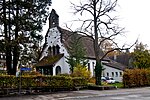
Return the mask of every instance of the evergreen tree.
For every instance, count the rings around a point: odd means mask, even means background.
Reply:
[[[134,51],[133,53],[132,51],[132,55],[133,59],[132,63],[135,69],[136,68],[141,68],[139,69],[144,68],[150,68],[150,62],[149,58],[150,60],[150,55],[149,50],[146,49],[146,45],[144,45],[141,43],[140,43],[136,45]]]
[[[67,59],[68,64],[69,62],[71,72],[73,73],[74,67],[78,65],[79,64],[84,67],[87,63],[89,61],[85,59],[86,55],[86,49],[85,51],[84,47],[82,43],[82,39],[79,34],[75,33],[71,35],[71,41],[68,43],[70,43],[68,49],[70,55],[69,56]]]
[[[5,46],[6,60],[6,64],[8,72],[8,74],[12,74],[15,75],[16,71],[16,66],[17,68],[18,61],[20,58],[20,54],[27,44],[30,43],[30,46],[33,45],[42,39],[42,36],[38,33],[41,32],[43,24],[46,23],[46,20],[48,16],[48,10],[50,3],[51,5],[51,0],[2,0],[0,2],[0,23],[1,29],[0,27],[1,32],[0,35],[4,41]],[[13,65],[12,63],[13,61]]]

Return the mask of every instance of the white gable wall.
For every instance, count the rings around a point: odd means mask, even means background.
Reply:
[[[55,28],[53,28],[49,29],[49,31],[48,35],[46,39],[47,39],[47,46],[42,53],[42,55],[40,59],[40,61],[43,57],[48,55],[48,48],[51,47],[58,45],[60,48],[60,53],[66,55],[64,56],[69,56],[69,55],[63,44],[61,42],[61,34],[58,30],[56,26]]]
[[[68,63],[65,61],[67,59],[64,57],[62,57],[55,65],[53,68],[53,75],[56,75],[56,67],[59,66],[61,67],[61,74],[67,74],[65,73],[69,74],[70,71]]]

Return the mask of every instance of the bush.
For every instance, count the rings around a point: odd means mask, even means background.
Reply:
[[[123,77],[123,81],[124,87],[134,87],[149,86],[150,84],[150,69],[128,69],[124,71]]]
[[[0,70],[0,75],[7,75],[7,71],[3,70]]]
[[[82,77],[88,80],[90,79],[91,75],[90,71],[87,70],[87,68],[82,66],[83,65],[78,64],[74,69],[74,72],[70,75],[73,77]]]
[[[95,77],[93,77],[89,79],[89,83],[95,84],[96,82],[96,81]]]
[[[86,79],[81,77],[74,77],[73,79],[72,77],[73,83],[73,87],[83,86],[87,86],[87,82],[88,83]]]
[[[32,75],[35,76],[33,75],[37,76],[41,76],[43,75],[39,72],[35,71],[23,71],[22,74],[22,76],[30,76]]]
[[[45,88],[58,89],[65,88],[69,89],[73,88],[77,86],[83,86],[87,85],[87,81],[83,78],[75,77],[73,78],[69,76],[34,76],[36,75],[26,76],[18,77],[7,75],[3,76],[0,76],[0,88],[19,88],[20,81],[21,79],[21,86],[22,88],[37,87]]]
[[[18,81],[16,77],[11,75],[2,75],[4,76],[0,76],[0,88],[17,88],[17,85]]]

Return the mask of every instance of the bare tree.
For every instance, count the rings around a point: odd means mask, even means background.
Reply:
[[[116,5],[117,7],[117,1],[119,0],[84,0],[84,3],[80,2],[80,4],[78,5],[72,3],[72,6],[75,10],[74,14],[78,14],[78,12],[81,16],[85,14],[91,17],[88,19],[82,19],[84,20],[78,19],[80,20],[77,20],[82,22],[81,28],[76,31],[84,34],[89,37],[93,39],[94,49],[96,61],[95,72],[96,83],[97,85],[101,85],[101,74],[103,69],[101,63],[101,62],[106,55],[111,52],[115,50],[125,50],[131,48],[133,45],[127,48],[125,48],[125,45],[120,48],[119,48],[118,44],[114,41],[116,36],[122,34],[124,29],[124,28],[119,27],[115,22],[117,19],[113,14],[112,12],[116,11],[115,10]],[[102,44],[106,41],[110,41],[116,47],[112,49],[106,52],[105,52],[103,56],[100,55],[100,50],[102,50]]]

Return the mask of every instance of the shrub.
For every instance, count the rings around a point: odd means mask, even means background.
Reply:
[[[95,77],[93,77],[89,79],[89,83],[95,84],[96,80]]]
[[[16,77],[11,75],[2,75],[4,76],[0,76],[0,88],[16,88],[17,86],[16,85],[18,82]]]
[[[88,81],[84,78],[80,77],[74,77],[73,79],[72,77],[73,83],[73,87],[83,86],[87,86]]]
[[[23,73],[22,71],[22,76],[32,76],[30,75],[37,76],[41,76],[43,75],[39,72],[35,71],[24,71]]]
[[[7,75],[7,71],[3,70],[0,70],[0,75]]]
[[[14,76],[7,75],[3,76],[0,76],[0,88],[19,88],[20,81],[21,79],[21,86],[22,88],[37,87],[45,88],[58,89],[65,88],[70,89],[77,86],[84,86],[88,83],[87,82],[84,78],[75,77],[73,78],[69,76],[37,76],[33,75],[29,76],[16,77]]]
[[[82,77],[88,80],[89,80],[91,75],[90,71],[87,70],[87,68],[82,66],[83,65],[78,64],[74,69],[74,71],[71,75],[71,76],[76,77]]]
[[[123,77],[123,81],[124,87],[134,87],[149,86],[150,84],[150,69],[128,69],[124,71]]]

